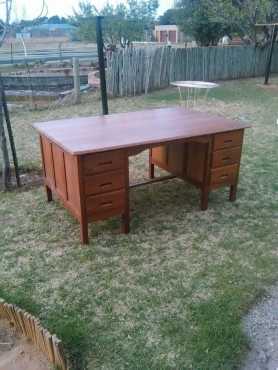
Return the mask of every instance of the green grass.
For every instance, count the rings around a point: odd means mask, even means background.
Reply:
[[[222,370],[237,369],[248,347],[248,342],[241,329],[241,319],[248,309],[278,277],[277,229],[278,225],[278,208],[277,195],[278,173],[277,169],[278,147],[277,104],[278,90],[265,90],[257,86],[261,79],[224,82],[219,89],[212,91],[207,102],[201,104],[200,109],[247,121],[254,126],[246,132],[237,203],[228,203],[228,189],[217,190],[211,194],[208,212],[199,212],[199,195],[197,190],[179,180],[175,180],[131,191],[131,233],[127,235],[120,234],[118,219],[90,225],[90,245],[85,248],[79,244],[79,225],[58,202],[46,203],[43,187],[36,187],[0,194],[0,295],[38,315],[45,325],[63,339],[75,369],[167,369]],[[101,104],[95,95],[87,95],[82,106],[65,107],[37,112],[21,112],[12,115],[21,166],[25,169],[38,169],[40,165],[37,136],[31,126],[32,122],[62,117],[98,114]],[[111,111],[133,110],[178,103],[177,90],[167,89],[136,98],[115,99],[110,102]],[[132,159],[131,179],[147,176],[147,154],[143,153]]]

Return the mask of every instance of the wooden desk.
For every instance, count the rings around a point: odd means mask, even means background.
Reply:
[[[82,243],[88,243],[88,222],[102,220],[117,215],[121,215],[123,232],[129,232],[129,172],[128,157],[145,149],[150,149],[150,176],[154,181],[154,165],[165,169],[174,175],[190,182],[201,189],[201,207],[204,211],[208,205],[208,195],[211,190],[223,186],[230,186],[230,200],[235,201],[244,131],[249,126],[235,121],[198,112],[189,111],[179,107],[172,107],[94,117],[70,119],[38,123],[33,126],[39,131],[46,193],[48,201],[52,201],[52,192],[56,193],[66,207],[80,223],[81,237]]]

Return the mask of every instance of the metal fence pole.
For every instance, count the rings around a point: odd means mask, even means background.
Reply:
[[[100,84],[101,90],[102,106],[102,110],[104,115],[108,115],[108,110],[107,91],[106,87],[105,68],[105,64],[103,48],[105,46],[103,45],[102,28],[101,21],[103,17],[101,16],[97,16],[96,19],[96,32],[97,40],[98,58],[99,64]]]
[[[268,57],[265,74],[265,80],[264,84],[266,85],[268,84],[271,70],[272,56],[273,56],[274,46],[277,35],[278,29],[276,25],[274,25],[273,28],[272,32],[271,41]]]
[[[3,106],[3,110],[6,122],[8,135],[14,164],[15,173],[17,185],[18,187],[21,185],[20,178],[18,162],[16,150],[11,124],[6,97],[2,77],[0,74],[0,89],[1,103],[2,107],[0,105],[1,110]]]

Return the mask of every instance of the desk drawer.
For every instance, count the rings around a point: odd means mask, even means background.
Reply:
[[[110,191],[121,189],[125,187],[125,181],[124,172],[120,170],[118,171],[111,171],[111,172],[94,175],[86,176],[85,179],[85,194],[88,195],[103,194],[101,193],[112,192]]]
[[[220,150],[213,152],[212,159],[212,168],[222,167],[228,165],[234,164],[240,162],[241,152],[241,146],[233,148]]]
[[[239,146],[241,146],[243,139],[243,130],[236,130],[238,131],[233,131],[225,133],[220,134],[216,134],[214,137],[214,141],[213,150],[217,150],[222,149]]]
[[[83,159],[83,167],[85,174],[91,174],[105,172],[118,169],[124,169],[124,151],[113,151],[86,155]]]
[[[106,218],[106,216],[111,217],[109,216],[123,213],[125,204],[125,190],[119,190],[108,193],[92,196],[88,196],[86,199],[86,208],[87,214],[89,218],[98,219]]]
[[[228,166],[227,166],[211,170],[211,175],[210,184],[212,185],[231,184],[235,183],[237,177],[239,166],[236,164]]]

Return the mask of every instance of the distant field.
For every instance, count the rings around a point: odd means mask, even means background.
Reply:
[[[45,37],[41,38],[34,38],[26,39],[24,40],[27,47],[36,49],[37,48],[45,48],[58,47],[61,42],[64,48],[79,48],[86,49],[95,48],[97,44],[93,43],[88,43],[76,41],[71,41],[64,37],[55,37],[57,38],[49,37]],[[10,50],[10,45],[13,44],[14,46],[22,49],[22,42],[18,39],[12,38],[8,38],[5,42],[3,46],[0,50],[6,49]]]
[[[40,38],[38,39],[28,39],[24,40],[27,52],[27,59],[25,56],[23,43],[19,40],[15,39],[8,39],[0,50],[0,65],[8,65],[21,64],[25,63],[25,59],[30,63],[42,61],[43,62],[61,60],[68,60],[75,56],[81,59],[92,60],[96,59],[97,54],[96,50],[96,46],[94,43],[72,42],[64,38]]]

